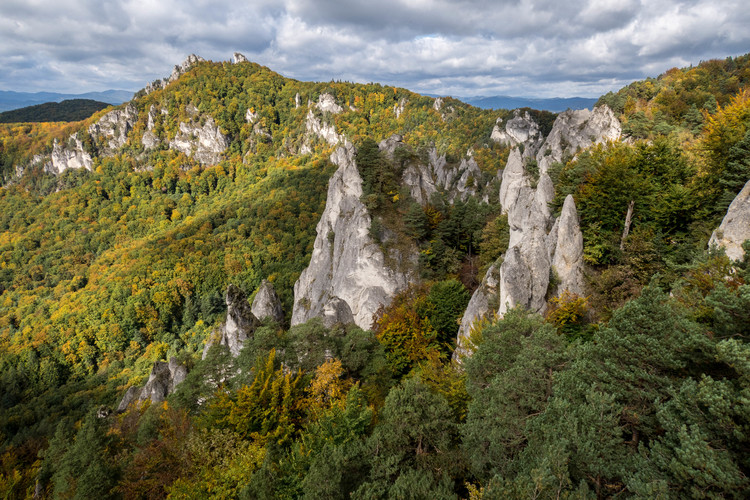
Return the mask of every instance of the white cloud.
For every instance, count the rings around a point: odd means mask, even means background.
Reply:
[[[215,60],[227,60],[235,50],[285,75],[302,79],[372,81],[401,85],[417,91],[458,95],[499,94],[546,96],[597,95],[644,76],[654,76],[672,66],[747,52],[750,48],[750,15],[744,3],[736,0],[644,2],[636,0],[456,0],[316,0],[252,0],[243,2],[194,0],[126,0],[102,2],[95,0],[2,0],[0,16],[0,89],[78,91],[123,87],[135,89],[156,78],[165,75],[190,52]]]

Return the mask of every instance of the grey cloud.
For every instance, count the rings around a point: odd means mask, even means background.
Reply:
[[[348,0],[223,1],[127,0],[103,2],[92,0],[2,1],[0,13],[0,89],[82,91],[114,87],[139,88],[154,78],[164,76],[190,52],[209,59],[227,60],[234,49],[283,74],[299,79],[371,81],[400,85],[417,91],[458,95],[499,93],[544,96],[597,95],[644,76],[653,76],[673,66],[746,52],[750,46],[750,15],[742,2],[733,0],[668,0],[657,4],[635,0],[498,0]]]

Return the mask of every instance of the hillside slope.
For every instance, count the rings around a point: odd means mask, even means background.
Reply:
[[[748,262],[741,249],[747,200],[750,96],[743,86],[747,57],[707,65],[738,85],[698,81],[691,91],[717,99],[690,128],[689,111],[659,122],[662,107],[674,107],[692,68],[660,79],[658,93],[631,99],[632,84],[590,112],[484,111],[452,99],[434,99],[386,85],[296,82],[235,54],[233,62],[211,62],[192,55],[167,78],[148,84],[132,101],[73,124],[5,124],[0,135],[0,430],[3,448],[1,492],[9,496],[40,495],[123,497],[440,497],[617,496],[741,496],[748,490],[748,403]],[[735,261],[708,249],[709,235],[718,228],[712,241],[725,242]],[[655,125],[634,133],[640,111]]]

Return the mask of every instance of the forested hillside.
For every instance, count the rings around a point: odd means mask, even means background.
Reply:
[[[298,82],[251,62],[219,63],[190,59],[171,78],[151,84],[126,105],[71,124],[7,124],[0,130],[0,491],[5,498],[601,498],[743,498],[750,490],[750,313],[750,253],[733,261],[707,241],[750,176],[750,56],[744,56],[668,72],[600,98],[622,122],[623,137],[565,154],[542,173],[536,158],[524,157],[523,175],[528,189],[552,178],[551,214],[560,214],[569,194],[574,198],[583,239],[585,294],[563,292],[552,269],[541,315],[517,307],[477,318],[462,356],[453,356],[460,323],[472,295],[505,258],[514,229],[498,196],[508,157],[523,155],[524,144],[497,139],[496,131],[523,115],[542,138],[555,134],[556,114],[481,110],[452,99],[435,99],[380,84]],[[402,272],[409,284],[384,301],[368,328],[324,315],[295,325],[291,312],[302,303],[294,287],[321,243],[338,255],[342,235],[315,230],[333,196],[359,184],[368,227],[361,236],[381,251],[387,272]],[[188,375],[163,398],[143,397],[117,408],[128,389],[143,387],[171,357]],[[278,295],[284,319],[262,318],[244,313],[266,279]],[[423,197],[406,180],[428,166],[441,166],[419,184],[439,187]],[[236,354],[225,340],[237,328],[247,334]]]
[[[69,99],[59,103],[51,102],[17,109],[0,113],[0,123],[39,122],[67,122],[84,120],[97,112],[110,106],[109,104],[103,102],[87,99]]]

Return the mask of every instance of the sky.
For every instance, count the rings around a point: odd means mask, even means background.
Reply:
[[[157,0],[2,0],[0,7],[0,90],[79,93],[109,89],[138,90],[154,79],[164,77],[191,52],[213,61],[229,61],[235,51],[285,76],[301,80],[374,82],[405,87],[416,92],[455,96],[504,95],[534,97],[596,97],[640,79],[707,60],[750,53],[750,11],[745,0],[315,0]]]

